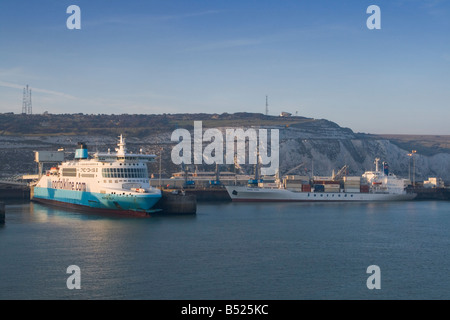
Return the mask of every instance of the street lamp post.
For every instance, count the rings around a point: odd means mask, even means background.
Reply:
[[[161,169],[162,159],[162,155],[163,147],[160,148],[159,164],[159,185],[160,189],[162,189],[161,176]]]
[[[415,188],[415,159],[414,155],[417,151],[416,150],[412,150],[411,155],[412,153],[413,163],[413,185]]]
[[[409,156],[409,170],[408,168],[409,176],[409,180],[411,183],[411,161],[412,153],[408,153],[407,155]]]

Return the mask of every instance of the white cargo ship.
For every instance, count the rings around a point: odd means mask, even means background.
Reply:
[[[87,209],[93,209],[97,211],[117,212],[144,216],[158,211],[154,207],[161,197],[161,191],[149,185],[149,179],[147,163],[155,160],[155,155],[138,154],[128,153],[126,149],[125,139],[121,135],[116,152],[94,153],[93,158],[89,158],[87,147],[84,143],[79,143],[75,155],[74,160],[62,162],[58,167],[53,167],[44,174],[32,188],[31,198],[33,201]]]
[[[338,202],[351,201],[392,201],[411,200],[415,198],[417,194],[407,191],[408,180],[402,179],[389,172],[387,163],[383,163],[385,170],[379,170],[378,165],[378,157],[375,161],[376,167],[375,171],[367,171],[360,177],[349,177],[345,176],[339,181],[331,178],[327,179],[313,179],[308,181],[285,178],[283,182],[268,183],[260,182],[254,186],[226,186],[227,192],[233,201],[246,201],[250,202],[261,201],[283,202],[294,201],[334,201]]]

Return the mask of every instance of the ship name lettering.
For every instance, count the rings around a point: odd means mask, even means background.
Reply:
[[[52,188],[55,189],[73,190],[78,191],[85,191],[87,190],[85,182],[76,182],[65,180],[55,180],[57,181],[52,181]]]

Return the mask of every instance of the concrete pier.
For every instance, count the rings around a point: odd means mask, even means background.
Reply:
[[[176,193],[168,191],[163,191],[161,199],[156,206],[156,208],[162,209],[162,214],[196,214],[197,202],[195,195],[190,195],[184,194],[180,192]]]
[[[204,188],[186,189],[185,191],[187,195],[195,195],[198,202],[231,202],[231,199],[228,193],[224,187],[220,188]]]
[[[5,204],[2,202],[0,202],[0,225],[3,224],[5,224]]]
[[[0,201],[6,200],[6,199],[10,200],[15,199],[29,199],[30,195],[30,190],[28,187],[18,186],[14,186],[0,185]]]

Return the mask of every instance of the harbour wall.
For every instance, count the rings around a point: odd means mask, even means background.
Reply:
[[[5,224],[5,214],[6,216],[5,209],[5,204],[2,202],[0,202],[0,225]]]
[[[0,186],[0,200],[21,199],[30,199],[30,189],[27,187],[12,187],[4,185]]]
[[[155,209],[161,209],[163,214],[196,214],[197,208],[197,201],[195,195],[190,195],[176,191],[162,191],[162,196],[158,203],[156,204]]]

